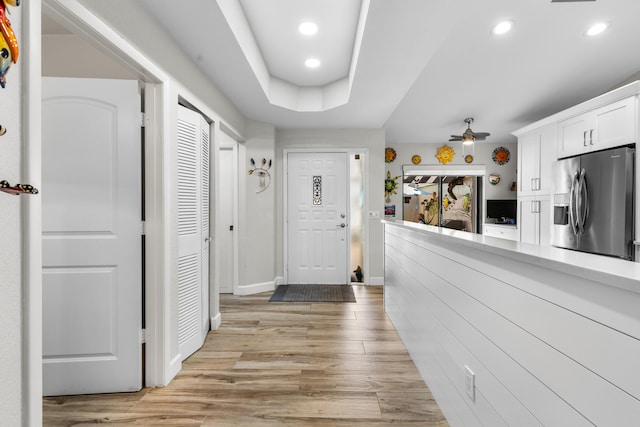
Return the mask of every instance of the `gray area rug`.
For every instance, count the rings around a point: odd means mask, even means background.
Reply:
[[[274,292],[269,302],[357,302],[351,285],[332,285],[310,284],[304,284],[302,285],[280,285]]]

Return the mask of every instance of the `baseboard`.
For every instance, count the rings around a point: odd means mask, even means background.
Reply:
[[[377,286],[383,286],[384,284],[384,277],[371,277],[366,281],[366,285]]]
[[[166,383],[164,386],[168,385],[173,379],[180,371],[182,368],[182,362],[181,358],[182,358],[181,354],[179,353],[171,360],[169,365],[167,374]]]
[[[234,295],[251,295],[263,292],[273,291],[276,287],[275,281],[269,281],[271,282],[266,282],[246,285],[242,285],[238,286],[234,292]]]
[[[219,329],[219,328],[221,324],[221,313],[217,313],[217,315],[210,318],[210,330],[214,331]]]

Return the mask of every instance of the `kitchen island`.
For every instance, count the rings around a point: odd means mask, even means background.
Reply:
[[[632,425],[640,416],[640,264],[611,258],[399,221],[385,221],[385,308],[451,425],[531,426]]]

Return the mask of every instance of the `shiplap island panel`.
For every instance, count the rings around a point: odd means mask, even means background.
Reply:
[[[598,425],[628,425],[629,420],[640,420],[640,371],[637,367],[640,349],[640,264],[550,247],[545,247],[404,222],[385,222],[385,308],[451,425],[560,425],[565,426]],[[469,392],[465,375],[465,365],[475,374],[475,389]]]

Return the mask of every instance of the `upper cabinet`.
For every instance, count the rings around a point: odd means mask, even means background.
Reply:
[[[595,151],[636,142],[637,105],[637,96],[631,96],[560,122],[559,127],[558,149],[557,158],[569,157],[591,151]]]
[[[556,123],[551,123],[518,136],[518,167],[517,171],[518,179],[518,196],[549,194],[551,190],[551,165],[555,158],[557,144],[558,127]]]

